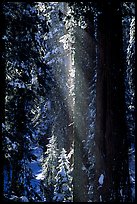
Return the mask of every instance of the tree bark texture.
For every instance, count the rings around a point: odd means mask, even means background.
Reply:
[[[96,170],[94,190],[94,201],[130,201],[129,171],[128,173],[128,148],[126,130],[125,110],[124,87],[124,81],[122,55],[122,22],[120,8],[120,4],[115,5],[111,4],[112,5],[106,4],[102,6],[103,12],[98,19],[98,35],[99,51],[97,77],[97,87],[96,110],[96,132],[95,137],[96,153]],[[99,179],[102,174],[104,177],[103,184],[100,184]],[[118,8],[120,10],[116,12]]]

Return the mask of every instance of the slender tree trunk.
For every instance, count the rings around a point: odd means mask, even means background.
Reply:
[[[99,51],[100,49],[99,58],[98,68],[97,75],[97,90],[96,113],[97,111],[96,120],[96,133],[95,137],[96,153],[96,170],[94,192],[94,201],[129,201],[129,196],[130,192],[129,183],[128,160],[128,148],[126,131],[125,110],[124,87],[123,69],[122,58],[122,22],[120,8],[120,3],[114,6],[111,2],[111,5],[107,5],[103,6],[103,13],[98,19],[98,29]],[[116,14],[117,8],[119,10]]]

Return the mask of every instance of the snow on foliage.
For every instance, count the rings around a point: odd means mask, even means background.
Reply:
[[[52,199],[54,192],[54,186],[56,183],[56,179],[57,171],[56,166],[57,168],[58,151],[56,141],[56,139],[53,133],[50,139],[49,137],[49,143],[47,145],[47,151],[45,153],[42,163],[42,172],[41,176],[42,176],[41,184],[41,188],[44,190],[47,201],[52,201]]]
[[[132,197],[133,202],[135,199],[135,149],[134,145],[135,139],[135,76],[134,78],[135,74],[135,16],[133,15],[134,16],[127,16],[123,18],[124,36],[123,35],[124,45],[124,51],[126,56],[125,71],[126,69],[125,76],[125,89],[126,113],[128,132],[128,138],[130,142],[129,155],[129,170],[131,187]],[[135,4],[133,3],[124,3],[124,7],[126,7],[126,10],[131,12],[134,14],[135,14]]]
[[[72,186],[72,176],[70,175],[71,173],[70,162],[69,162],[66,150],[63,147],[59,157],[59,163],[57,167],[58,172],[57,173],[56,178],[56,182],[54,191],[54,195],[53,200],[57,202],[71,202],[73,201]]]
[[[19,200],[21,202],[29,202],[29,201],[26,196],[21,196]]]
[[[25,196],[21,196],[19,197],[13,194],[13,195],[10,196],[9,201],[10,202],[29,202],[28,198]]]
[[[9,197],[9,200],[14,201],[18,201],[20,199],[16,196],[14,195],[11,195],[10,199]]]
[[[135,148],[133,144],[132,146],[129,150],[129,167],[130,181],[131,185],[132,197],[133,201],[135,198]]]
[[[38,180],[43,180],[44,178],[43,172],[42,172],[38,174],[37,173],[36,178]]]

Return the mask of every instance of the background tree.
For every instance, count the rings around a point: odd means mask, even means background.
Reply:
[[[6,71],[5,69],[6,81],[5,120],[4,130],[3,149],[5,157],[4,161],[5,175],[9,175],[8,178],[7,183],[5,183],[5,191],[10,198],[12,191],[18,196],[27,195],[30,200],[39,199],[38,195],[33,188],[30,181],[34,178],[32,171],[29,166],[29,163],[33,162],[37,158],[33,153],[31,144],[35,141],[33,130],[34,114],[38,116],[37,107],[35,103],[39,101],[40,91],[45,91],[45,86],[43,89],[38,87],[40,85],[37,81],[37,74],[39,77],[37,70],[37,66],[40,66],[40,57],[35,44],[35,38],[37,35],[38,28],[38,24],[41,25],[40,17],[37,14],[37,10],[35,4],[19,3],[7,3],[3,5],[3,10],[5,17],[6,29],[3,38],[5,42],[5,51],[3,56],[5,61]],[[44,23],[43,26],[47,27]],[[10,188],[7,189],[6,185]],[[33,85],[35,80],[35,86]]]
[[[135,146],[135,97],[135,3],[131,2],[129,3],[123,3],[122,12],[123,16],[122,20],[123,26],[123,44],[125,72],[124,76],[125,80],[125,93],[126,111],[127,131],[128,135],[129,149],[129,168],[130,178],[132,193],[132,199],[134,202],[135,196]]]

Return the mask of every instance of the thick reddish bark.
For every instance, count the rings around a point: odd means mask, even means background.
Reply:
[[[98,35],[99,45],[99,59],[97,74],[97,83],[96,118],[96,132],[95,136],[96,154],[96,170],[94,190],[94,201],[129,201],[130,199],[129,175],[128,168],[128,148],[126,130],[125,111],[124,88],[124,80],[122,58],[122,28],[120,10],[120,4],[116,5],[112,5],[112,3],[109,5],[102,6],[103,13],[98,19],[98,27],[99,31]],[[103,184],[99,184],[99,179],[102,173],[104,177]],[[119,8],[118,12],[115,11]]]

